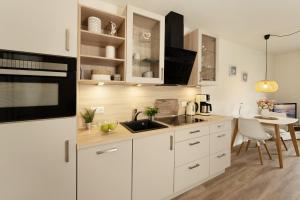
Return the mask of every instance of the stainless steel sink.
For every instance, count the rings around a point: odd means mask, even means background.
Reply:
[[[169,127],[162,124],[146,119],[144,120],[140,120],[124,122],[119,123],[122,125],[129,130],[129,131],[133,133],[137,133],[147,131],[166,128]]]

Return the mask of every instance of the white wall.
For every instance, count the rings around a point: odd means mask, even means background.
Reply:
[[[279,85],[279,90],[275,93],[271,95],[272,98],[278,102],[286,103],[294,103],[294,102],[298,103],[298,107],[300,104],[300,87],[299,89],[300,83],[300,51],[296,51],[298,52],[293,52],[277,55],[273,58],[274,66],[273,64],[272,71],[272,76],[271,78],[277,81]],[[298,116],[300,116],[300,111],[298,108]]]
[[[243,102],[243,112],[248,112],[253,113],[257,112],[257,108],[256,101],[264,96],[262,94],[256,93],[255,89],[255,85],[256,81],[264,79],[265,69],[265,54],[261,51],[255,50],[235,43],[227,40],[220,39],[218,49],[218,60],[219,58],[218,67],[218,83],[214,86],[206,86],[201,88],[203,92],[211,95],[211,101],[213,105],[214,114],[215,113],[226,115],[231,115],[234,110],[237,110],[240,103]],[[232,64],[237,67],[237,76],[229,76],[229,68]],[[248,82],[242,82],[241,73],[245,71],[248,72]]]

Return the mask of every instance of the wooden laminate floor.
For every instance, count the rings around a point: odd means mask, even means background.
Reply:
[[[284,166],[283,170],[278,168],[278,158],[276,152],[275,142],[271,140],[268,144],[274,160],[269,160],[265,148],[263,151],[264,165],[260,165],[256,148],[250,148],[246,153],[244,148],[242,152],[237,158],[236,153],[232,153],[232,163],[231,167],[227,169],[225,174],[219,176],[183,194],[174,200],[300,200],[300,157],[296,157],[292,144],[289,140],[287,143],[288,147],[288,151],[283,150]]]

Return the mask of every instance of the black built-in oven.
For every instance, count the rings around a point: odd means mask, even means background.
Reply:
[[[41,119],[72,116],[76,115],[76,58],[38,54],[12,51],[4,50],[0,50],[0,122],[7,122],[25,120]]]

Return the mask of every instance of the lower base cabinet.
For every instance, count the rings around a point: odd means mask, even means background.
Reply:
[[[210,156],[210,174],[213,175],[221,172],[226,169],[226,168],[230,166],[231,160],[231,155],[229,150],[224,150],[226,151],[221,151]]]
[[[175,171],[174,190],[176,192],[178,192],[186,188],[187,188],[196,183],[206,179],[209,175],[209,157],[206,157],[199,160],[194,161],[184,165],[176,168]]]
[[[82,149],[78,149],[78,200],[131,200],[131,181],[132,159],[132,140],[123,142],[105,145],[102,145],[90,148]]]
[[[165,133],[157,135],[141,138],[133,139],[133,181],[132,196],[132,200],[159,200],[164,199],[173,194],[173,187],[174,165],[174,133]]]

